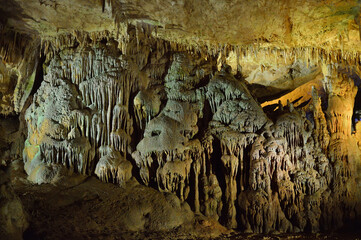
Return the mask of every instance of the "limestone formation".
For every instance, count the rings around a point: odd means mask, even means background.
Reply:
[[[71,49],[56,50],[50,62],[43,82],[35,95],[26,115],[29,132],[24,151],[25,168],[31,181],[39,183],[56,182],[75,173],[90,175],[94,173],[103,181],[124,184],[135,174],[144,184],[165,192],[176,194],[182,202],[188,202],[194,211],[218,220],[227,227],[257,233],[318,231],[341,226],[356,209],[357,195],[356,169],[359,164],[360,150],[351,151],[352,146],[357,146],[356,135],[351,134],[353,103],[356,92],[353,81],[341,76],[333,65],[324,66],[324,87],[328,97],[328,110],[322,109],[319,95],[314,87],[310,109],[298,109],[290,102],[278,108],[278,115],[271,120],[251,94],[244,80],[235,78],[229,66],[224,63],[218,71],[213,60],[183,52],[173,54],[171,64],[165,77],[153,85],[141,73],[133,80],[134,68],[127,52],[113,51],[114,43],[110,38],[107,43],[89,44]],[[312,112],[313,118],[307,118],[304,110]],[[144,62],[147,70],[152,72],[150,63]],[[137,141],[134,130],[143,135]],[[337,212],[327,211],[330,204]],[[341,202],[349,204],[341,208]],[[349,105],[339,103],[341,99]]]
[[[176,1],[163,2],[135,0],[72,1],[58,1],[12,0],[0,5],[0,29],[0,124],[0,160],[3,165],[17,164],[22,157],[27,180],[17,176],[13,182],[19,193],[31,189],[38,193],[46,189],[65,189],[77,198],[67,205],[66,198],[57,203],[57,211],[89,200],[97,206],[93,208],[87,202],[81,210],[93,214],[100,209],[116,223],[127,231],[172,231],[185,225],[193,230],[208,228],[216,232],[224,227],[245,233],[263,234],[325,232],[358,226],[361,221],[361,110],[359,89],[361,85],[360,3],[356,1]],[[18,238],[27,226],[19,200],[7,182],[1,182],[5,233]],[[93,187],[91,199],[68,190],[74,188]],[[106,209],[98,206],[108,198],[110,209],[117,209],[114,216]],[[101,186],[106,186],[107,195],[114,190],[120,197],[105,197]],[[32,222],[30,231],[40,235],[36,222]],[[28,205],[31,198],[20,195]]]

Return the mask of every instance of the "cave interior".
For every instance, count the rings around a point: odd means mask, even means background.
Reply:
[[[312,239],[355,238],[361,237],[361,1],[353,0],[162,0],[0,0],[0,239],[263,239],[266,235],[280,239],[291,237]]]

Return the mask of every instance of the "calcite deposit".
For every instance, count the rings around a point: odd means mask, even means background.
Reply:
[[[46,203],[40,210],[51,216],[65,206],[73,210],[77,204],[90,216],[112,218],[113,222],[90,220],[88,231],[75,230],[74,236],[98,237],[102,235],[102,225],[117,233],[167,231],[180,234],[191,231],[193,237],[212,237],[234,231],[257,234],[326,232],[358,228],[361,218],[361,183],[360,62],[360,3],[356,1],[145,1],[111,0],[103,1],[11,0],[0,7],[5,19],[0,18],[0,60],[1,165],[5,170],[22,161],[25,174],[12,173],[12,182],[24,204],[17,198],[7,182],[1,182],[6,204],[1,214],[6,221],[6,233],[20,239],[27,225],[24,209],[29,210],[29,229],[24,236],[40,237],[43,222],[37,219],[32,198],[25,196],[30,192]],[[64,200],[47,199],[46,189],[58,196],[56,189],[64,190]],[[8,208],[14,205],[15,219],[10,225]],[[63,238],[70,229],[47,237]],[[55,210],[45,207],[54,201]]]

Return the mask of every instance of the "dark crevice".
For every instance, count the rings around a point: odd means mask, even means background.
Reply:
[[[225,194],[226,186],[225,175],[223,170],[224,168],[221,158],[222,156],[221,148],[221,144],[219,140],[218,140],[215,136],[212,144],[213,146],[213,152],[211,155],[210,163],[211,161],[213,171],[217,178],[220,187],[222,191],[222,199],[223,205],[221,215],[219,219],[220,224],[225,224],[227,219],[228,214],[227,213],[227,208]]]
[[[36,69],[35,77],[33,87],[31,92],[30,95],[34,95],[40,87],[42,82],[43,82],[44,78],[44,74],[43,65],[46,59],[46,56],[43,54],[41,54],[41,56],[38,61],[38,63]]]
[[[355,126],[358,121],[361,121],[361,92],[359,87],[355,98],[355,100],[353,114],[352,118],[352,122],[353,126],[352,126],[355,130]]]

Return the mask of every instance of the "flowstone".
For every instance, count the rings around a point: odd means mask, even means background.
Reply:
[[[333,131],[332,125],[325,127],[327,121],[333,121],[333,115],[325,114],[315,88],[313,92],[312,111],[313,118],[309,118],[303,110],[298,110],[289,101],[286,106],[280,106],[278,110],[279,114],[274,121],[270,120],[252,96],[243,82],[232,75],[229,66],[223,65],[219,72],[208,72],[209,76],[200,78],[209,80],[200,84],[190,73],[193,66],[198,66],[200,72],[205,65],[198,65],[183,55],[176,55],[165,79],[165,84],[168,101],[161,113],[146,125],[144,136],[133,155],[140,170],[140,175],[146,184],[155,184],[159,190],[177,193],[181,199],[189,202],[195,211],[217,219],[229,228],[240,228],[247,232],[263,233],[278,232],[297,232],[326,230],[333,226],[341,227],[343,221],[358,208],[360,201],[350,199],[359,199],[356,182],[351,185],[358,173],[351,172],[359,162],[358,148],[353,152],[342,150],[344,146],[354,146],[354,138],[351,134],[351,128],[340,127],[348,140],[332,140]],[[184,133],[187,116],[195,116],[193,125],[199,127],[203,132],[188,130],[190,134],[182,136],[179,132]],[[334,160],[338,155],[351,157],[349,161]],[[175,102],[180,106],[193,105],[193,110],[185,111],[185,107],[172,106]],[[174,72],[187,73],[191,76],[182,75],[181,80],[174,76]],[[337,208],[338,212],[331,212],[326,209],[329,204]],[[340,209],[342,201],[355,203]],[[211,115],[211,119],[207,124],[202,117]],[[349,113],[345,125],[351,126]],[[352,112],[353,103],[347,111]],[[339,119],[345,111],[335,117]],[[190,61],[187,66],[184,59]],[[198,97],[197,93],[202,93],[202,97]],[[353,101],[354,95],[347,101]],[[176,118],[178,112],[182,118]],[[347,89],[345,94],[352,94]],[[197,142],[198,135],[202,141]]]
[[[237,235],[219,236],[234,230],[249,234],[248,238],[257,238],[266,234],[290,233],[286,235],[352,230],[360,230],[361,212],[361,0],[294,1],[278,0],[241,1],[237,0],[198,1],[104,0],[0,0],[0,239],[33,238],[37,239],[140,238],[200,238],[204,236],[237,238]],[[8,182],[4,166],[12,166]]]
[[[88,173],[92,166],[92,160],[94,156],[94,152],[87,138],[81,136],[76,124],[76,119],[82,113],[79,111],[81,104],[73,97],[78,95],[75,87],[71,82],[64,80],[49,72],[33,99],[33,103],[28,109],[25,117],[28,124],[28,139],[26,140],[24,152],[25,170],[29,176],[29,180],[38,183],[44,183],[57,182],[64,176],[69,176],[74,171],[84,174]]]
[[[120,50],[116,48],[112,37],[96,42],[58,50],[48,65],[46,76],[26,113],[28,133],[24,151],[25,168],[31,181],[38,183],[56,183],[65,177],[78,173],[85,175],[97,175],[102,181],[117,183],[123,187],[136,179],[148,186],[177,198],[181,204],[188,204],[194,212],[216,220],[228,228],[257,233],[322,231],[342,227],[346,222],[360,218],[359,170],[360,166],[360,125],[356,123],[356,132],[352,133],[352,118],[356,88],[341,66],[323,65],[323,90],[326,94],[319,95],[316,88],[310,87],[312,99],[303,106],[281,101],[274,112],[267,114],[250,92],[247,84],[241,74],[233,75],[231,68],[220,59],[218,71],[216,58],[194,53],[168,51],[166,45],[162,45],[160,53],[151,51],[150,45],[160,47],[159,42],[153,42],[152,38],[138,38],[137,41],[146,41],[148,45],[140,45],[132,40]]]

